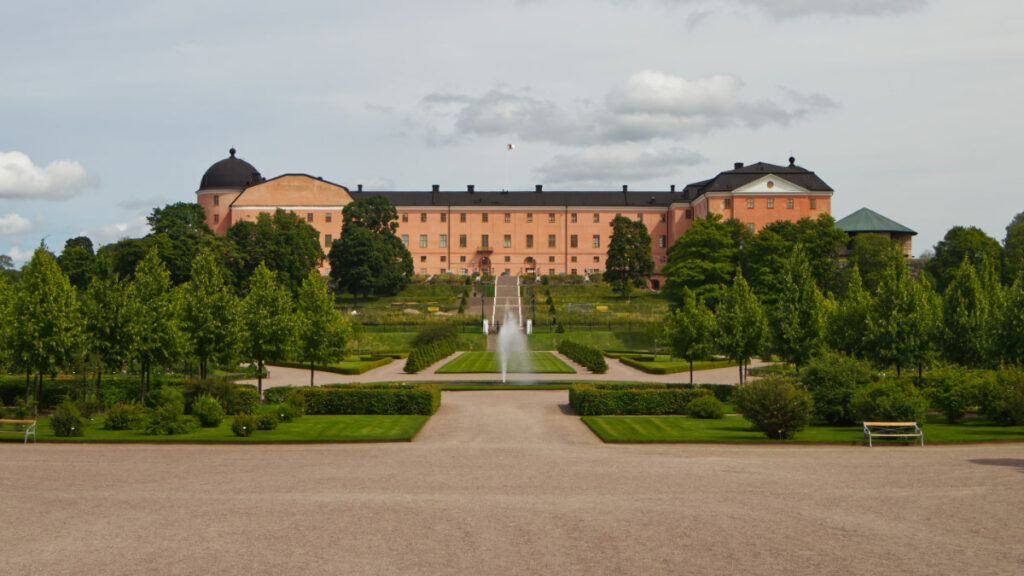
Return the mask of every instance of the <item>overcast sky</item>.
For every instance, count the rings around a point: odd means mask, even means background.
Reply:
[[[433,183],[445,189],[531,189],[537,182],[552,190],[630,189],[659,191],[712,177],[737,161],[785,164],[790,154],[834,188],[833,215],[839,219],[864,205],[916,230],[915,255],[934,245],[953,224],[975,225],[1002,241],[1008,221],[1024,208],[1017,165],[1024,131],[1024,3],[1019,0],[568,0],[313,2],[120,1],[58,2],[0,2],[0,250],[21,263],[42,240],[57,253],[68,238],[84,234],[101,244],[147,233],[144,218],[155,206],[193,200],[203,172],[233,146],[267,178],[295,171],[366,189],[428,190]]]

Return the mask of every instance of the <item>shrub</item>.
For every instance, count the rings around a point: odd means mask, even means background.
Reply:
[[[236,414],[233,420],[231,428],[233,433],[237,436],[244,437],[249,437],[257,427],[256,417],[250,414]]]
[[[87,419],[83,417],[76,404],[69,399],[66,399],[58,405],[50,419],[50,424],[56,436],[61,437],[77,437],[84,436],[85,429],[88,424]]]
[[[76,405],[83,417],[90,418],[95,414],[101,411],[104,407],[102,402],[98,396],[94,393],[87,393],[77,400]]]
[[[430,415],[435,413],[440,403],[440,389],[433,385],[403,384],[367,384],[330,387],[304,388],[297,392],[297,397],[303,399],[306,414],[369,414],[384,415],[409,414]]]
[[[280,386],[282,387],[268,388],[264,390],[264,398],[268,403],[277,404],[283,403],[289,401],[295,394],[295,388],[288,386]]]
[[[303,415],[302,407],[293,403],[283,403],[273,407],[272,412],[277,415],[280,422],[291,422]]]
[[[856,415],[851,405],[851,401],[855,392],[870,383],[874,378],[874,371],[868,363],[843,354],[831,352],[812,359],[799,376],[800,381],[813,397],[815,415],[831,425],[847,425],[855,423]]]
[[[234,389],[234,404],[229,407],[225,406],[226,411],[237,413],[254,414],[258,412],[261,403],[259,393],[255,386],[247,385],[236,385]]]
[[[601,351],[595,348],[568,340],[562,340],[558,346],[558,351],[584,367],[595,373],[603,373],[607,371],[608,366]]]
[[[199,423],[197,419],[184,414],[185,403],[182,393],[174,387],[166,386],[158,389],[150,395],[155,406],[148,414],[144,420],[143,429],[145,433],[155,435],[172,435],[188,433],[199,427]]]
[[[909,379],[889,377],[872,383],[856,391],[850,403],[859,420],[868,421],[907,421],[922,422],[927,406],[927,402],[923,395],[913,384]]]
[[[274,412],[264,412],[256,415],[256,430],[272,430],[276,429],[280,421],[276,413]]]
[[[717,399],[714,395],[708,394],[704,394],[693,399],[686,407],[687,414],[692,417],[702,419],[723,419],[725,412],[723,403]]]
[[[984,414],[1000,425],[1017,425],[1024,424],[1024,370],[1016,368],[1002,368],[991,377],[983,381],[980,386],[980,400],[981,408]]]
[[[225,411],[217,400],[212,395],[204,394],[196,399],[192,407],[192,413],[198,419],[201,426],[207,428],[218,427],[225,417]]]
[[[15,398],[13,413],[14,419],[31,419],[36,413],[36,402],[31,399],[27,399],[20,396]]]
[[[126,430],[134,428],[142,421],[144,413],[142,408],[137,402],[118,402],[110,406],[107,410],[104,422],[104,428],[110,430]]]
[[[977,376],[969,373],[967,369],[959,366],[951,365],[935,369],[927,373],[925,380],[925,393],[931,406],[944,414],[949,424],[956,424],[963,418],[969,408],[977,404],[978,400],[978,393]]]
[[[797,386],[792,378],[781,376],[773,376],[753,381],[738,387],[733,394],[733,399],[739,412],[758,429],[771,439],[790,439],[799,431],[806,427],[810,419],[813,405],[811,393]]]
[[[446,340],[454,340],[458,338],[459,332],[458,326],[455,322],[441,321],[437,321],[424,324],[411,344],[415,347],[420,347]]]
[[[441,359],[453,354],[456,350],[456,339],[446,339],[415,348],[409,355],[405,366],[404,371],[408,373],[416,373],[428,367]]]

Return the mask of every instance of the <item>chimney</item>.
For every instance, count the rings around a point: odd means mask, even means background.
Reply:
[[[789,160],[789,165],[790,167],[794,167],[795,163],[795,158],[792,156],[790,156],[788,160]]]
[[[744,163],[742,162],[735,162],[734,165],[734,169],[737,170],[741,169],[744,167]]]
[[[622,187],[622,191],[624,192],[628,192],[628,187],[627,185],[623,185]]]
[[[362,184],[358,184],[357,186],[357,190],[358,192],[362,192],[363,190],[363,186]]]
[[[432,192],[434,193],[438,193],[439,191],[439,185],[435,184],[433,185],[432,186]]]
[[[674,184],[670,186],[670,191],[673,193],[677,192],[676,191],[676,184],[675,186]]]
[[[475,191],[475,187],[473,184],[469,184],[468,186],[467,184],[467,192],[472,193],[476,192]]]
[[[535,187],[535,192],[540,193],[541,193],[543,189],[541,184],[536,184]]]

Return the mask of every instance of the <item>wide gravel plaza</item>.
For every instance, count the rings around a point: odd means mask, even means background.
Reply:
[[[230,446],[0,444],[0,519],[6,528],[0,558],[3,573],[14,575],[67,574],[812,574],[1024,574],[1024,446],[1017,444],[869,448],[850,446],[603,445],[567,409],[566,391],[506,392],[445,392],[442,407],[412,444]]]

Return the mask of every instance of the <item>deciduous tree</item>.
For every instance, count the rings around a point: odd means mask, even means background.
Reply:
[[[987,365],[994,335],[991,331],[992,324],[990,302],[976,273],[975,267],[965,258],[947,288],[942,304],[943,348],[945,358],[950,361],[970,367],[981,367]]]
[[[211,360],[225,362],[230,360],[235,353],[238,334],[237,318],[238,301],[225,281],[224,273],[213,251],[204,248],[198,255],[193,265],[191,280],[183,286],[184,330],[188,340],[191,356],[198,360],[200,377],[205,378],[209,373],[209,364]]]
[[[731,285],[725,293],[716,314],[718,341],[718,349],[729,358],[740,363],[739,369],[741,385],[745,380],[745,368],[750,359],[763,350],[767,329],[764,311],[760,303],[738,270]]]
[[[784,272],[781,294],[774,309],[772,326],[775,348],[782,358],[799,368],[823,347],[824,319],[824,300],[815,283],[802,245],[797,243],[792,251]]]
[[[721,215],[712,215],[707,218],[695,220],[691,229],[677,239],[667,252],[667,263],[661,271],[666,277],[665,293],[677,306],[681,304],[682,288],[689,288],[712,308],[716,309],[742,261],[742,247],[750,240],[751,234],[743,223],[733,219],[722,222]]]
[[[242,351],[246,357],[256,363],[258,372],[258,392],[262,398],[262,375],[266,360],[282,359],[286,356],[293,342],[295,324],[292,318],[292,300],[287,290],[278,283],[275,274],[261,263],[251,277],[248,291],[241,304],[240,312]]]
[[[957,272],[965,258],[977,269],[983,257],[989,259],[998,275],[1002,276],[1002,248],[996,240],[990,237],[977,227],[953,226],[935,247],[935,255],[926,265],[926,269],[935,280],[935,288],[943,294]]]
[[[335,307],[333,300],[328,291],[326,279],[313,269],[300,288],[296,304],[298,320],[296,355],[301,360],[310,363],[310,386],[314,384],[315,365],[328,363],[341,359],[347,343],[352,337],[351,327]]]
[[[690,384],[693,384],[693,361],[710,358],[713,351],[715,332],[715,315],[688,288],[682,290],[682,305],[667,315],[664,320],[665,340],[673,355],[683,358],[689,362],[690,370]]]
[[[654,264],[651,255],[651,240],[647,229],[642,221],[634,221],[620,215],[614,218],[610,224],[613,230],[612,236],[608,247],[604,280],[610,283],[615,292],[628,299],[633,289],[643,287],[654,270]]]
[[[170,274],[154,249],[149,252],[138,265],[128,291],[129,326],[131,353],[141,364],[140,401],[144,401],[148,390],[152,366],[165,366],[182,357],[186,343],[181,318],[180,301],[170,279]]]
[[[99,394],[103,371],[108,368],[121,368],[130,357],[131,343],[130,291],[128,282],[113,272],[109,260],[104,256],[100,256],[96,261],[93,274],[82,301],[87,352],[96,365],[96,387]]]

